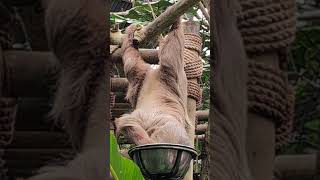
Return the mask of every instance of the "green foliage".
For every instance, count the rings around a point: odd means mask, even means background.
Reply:
[[[112,131],[110,133],[110,168],[111,174],[115,179],[116,180],[144,180],[139,168],[134,162],[122,156],[119,152],[119,150],[117,142],[115,137]]]
[[[291,50],[292,57],[291,62],[289,65],[289,73],[296,75],[295,79],[291,81],[295,89],[296,96],[295,119],[295,130],[297,135],[292,141],[290,145],[285,149],[284,153],[304,153],[308,150],[313,149],[315,150],[320,148],[320,137],[319,139],[320,131],[320,97],[319,99],[320,91],[320,70],[319,72],[320,64],[320,29],[316,27],[312,27],[310,28],[299,29],[296,35],[296,40]]]
[[[171,1],[165,0],[161,0],[159,1],[150,3],[150,4],[152,8],[151,9],[148,3],[143,3],[139,1],[135,1],[133,8],[132,8],[126,12],[129,12],[124,15],[119,15],[116,13],[112,13],[110,16],[110,20],[111,24],[119,23],[120,27],[124,28],[127,24],[132,24],[132,23],[145,25],[153,20],[153,16],[152,11],[157,16],[159,16],[165,9],[173,4],[173,2]]]

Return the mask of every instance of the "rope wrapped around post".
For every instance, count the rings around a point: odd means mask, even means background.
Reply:
[[[0,179],[8,179],[7,172],[6,161],[3,159],[5,148],[8,145],[12,142],[14,135],[15,124],[17,108],[17,99],[12,97],[8,97],[13,93],[10,93],[12,89],[10,82],[10,77],[8,72],[8,68],[6,68],[6,64],[5,60],[3,56],[3,50],[11,49],[13,41],[13,35],[11,29],[15,22],[15,18],[10,7],[0,2]]]
[[[270,67],[265,63],[256,61],[249,63],[249,78],[248,87],[249,111],[258,113],[275,121],[276,129],[276,148],[277,150],[288,142],[293,123],[294,109],[294,93],[287,80],[286,69],[288,58],[288,51],[289,45],[295,40],[296,24],[296,19],[295,15],[296,9],[296,4],[294,0],[285,0],[281,1],[269,0],[240,0],[241,12],[238,12],[237,19],[238,27],[243,39],[246,51],[249,58],[253,58],[268,53],[276,53],[278,56],[278,62],[279,70],[274,67]]]
[[[196,34],[189,33],[185,33],[185,49],[184,53],[185,71],[188,81],[188,97],[195,99],[197,103],[197,107],[201,106],[202,96],[202,91],[200,86],[198,82],[190,81],[190,79],[195,79],[199,80],[202,74],[203,69],[203,65],[202,60],[200,56],[200,54],[202,50],[202,41],[200,36]]]
[[[8,145],[12,142],[13,138],[14,129],[15,125],[16,114],[17,110],[17,102],[16,98],[12,98],[2,97],[0,99],[0,148],[4,147]]]
[[[295,0],[284,0],[280,1],[270,0],[261,1],[257,0],[239,0],[242,8],[241,12],[239,12],[237,17],[239,29],[242,35],[246,50],[249,54],[253,54],[263,52],[278,50],[282,48],[286,48],[294,41],[296,28],[296,20],[295,15],[296,9]]]
[[[276,70],[261,63],[251,61],[249,64],[249,74],[248,89],[249,111],[256,113],[269,118],[273,120],[276,126],[276,149],[280,148],[288,142],[293,123],[294,111],[293,113],[294,100],[294,96],[292,88],[286,83],[286,78],[285,73],[279,70]]]

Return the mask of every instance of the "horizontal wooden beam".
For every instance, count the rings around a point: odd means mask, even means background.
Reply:
[[[8,82],[9,96],[30,97],[50,97],[50,88],[56,81],[59,69],[56,61],[53,57],[51,53],[43,52],[14,51],[4,51],[3,54],[6,67],[0,68],[5,70],[5,76],[8,79],[3,79],[4,82]]]
[[[196,114],[198,121],[207,121],[209,116],[209,110],[198,110],[196,113]]]
[[[206,131],[208,127],[208,124],[206,123],[202,124],[198,124],[196,127],[196,135],[205,134]]]
[[[150,64],[158,64],[159,61],[158,56],[158,50],[154,49],[145,49],[141,48],[143,49],[139,49],[139,51],[141,55],[145,62],[149,63]],[[112,61],[115,63],[122,63],[122,54],[121,49],[117,49],[112,55]]]
[[[1,82],[8,82],[9,86],[6,86],[10,92],[7,96],[24,97],[48,97],[52,96],[52,88],[56,83],[59,73],[60,69],[58,64],[55,58],[51,52],[41,52],[15,51],[9,50],[11,51],[4,51],[3,55],[6,67],[2,67],[1,69],[5,69],[5,71],[7,79],[2,79]],[[143,58],[149,63],[157,63],[158,61],[157,50],[151,49],[140,49]],[[121,58],[121,51],[117,50],[112,56],[113,61],[118,63],[122,63]],[[116,91],[120,90],[125,91],[127,84],[125,86],[121,86],[114,85],[112,91]],[[123,82],[115,80],[119,83]]]
[[[61,158],[63,154],[68,154],[72,153],[72,150],[70,149],[38,149],[22,148],[24,149],[18,148],[20,149],[13,148],[9,148],[5,150],[4,157],[5,160],[17,160],[24,159],[26,162],[31,161],[35,159],[43,160],[44,161],[48,161],[53,160],[57,158]]]
[[[309,11],[306,11],[302,13],[297,16],[298,18],[298,20],[320,20],[320,10],[313,10]]]
[[[47,148],[52,149],[71,148],[71,145],[69,141],[68,142],[68,137],[65,133],[61,132],[51,131],[49,129],[46,131],[17,131],[14,133],[14,137],[12,142],[8,147],[8,148],[17,149],[25,148],[38,149],[45,149]]]
[[[111,78],[111,91],[114,92],[126,92],[127,90],[128,85],[128,81],[127,78]]]
[[[307,154],[303,155],[280,155],[275,158],[275,170],[280,172],[280,174],[281,178],[286,179],[299,179],[316,177],[316,175],[318,175],[320,169],[318,169],[320,166],[319,157],[317,157],[317,154]]]

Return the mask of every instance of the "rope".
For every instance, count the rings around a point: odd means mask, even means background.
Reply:
[[[289,137],[292,129],[294,116],[294,96],[293,91],[286,82],[286,75],[280,70],[276,70],[261,63],[253,62],[249,62],[249,69],[248,92],[248,104],[250,112],[257,113],[261,115],[271,119],[275,122],[276,128],[276,149],[279,149],[289,141]]]
[[[202,60],[199,56],[198,52],[186,48],[184,52],[185,69],[186,75],[188,79],[198,78],[202,76],[203,66]]]
[[[202,99],[202,90],[199,84],[197,83],[199,82],[189,81],[188,82],[188,86],[187,84],[188,88],[187,90],[188,94],[188,97],[193,99],[196,100],[197,104],[197,108],[198,107],[201,105]]]
[[[12,142],[15,124],[17,107],[17,103],[15,98],[7,98],[4,97],[0,98],[0,148],[4,148],[3,147],[8,145]]]
[[[0,4],[0,43],[0,47],[2,47],[2,49],[10,49],[12,46],[13,40],[13,36],[11,28],[14,26],[15,19],[14,14],[10,11],[8,7],[1,3]]]
[[[185,38],[185,48],[196,51],[199,55],[202,51],[202,40],[200,36],[196,34],[188,33],[186,33],[184,34]]]
[[[254,54],[262,52],[272,51],[277,50],[281,48],[287,48],[289,44],[293,42],[295,37],[296,25],[295,10],[296,8],[294,0],[267,0],[263,1],[255,0],[240,0],[242,11],[238,13],[237,20],[239,29],[242,35],[245,46],[246,51],[250,54]]]
[[[201,104],[202,100],[202,90],[198,82],[192,81],[189,79],[198,79],[201,77],[203,69],[203,65],[202,60],[199,56],[202,50],[202,40],[200,36],[196,34],[189,33],[185,33],[185,47],[184,56],[185,68],[184,68],[188,81],[187,91],[188,93],[188,97],[193,99],[196,100],[197,106],[198,108]]]

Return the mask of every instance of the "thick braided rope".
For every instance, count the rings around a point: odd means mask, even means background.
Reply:
[[[256,113],[274,120],[276,127],[276,148],[278,149],[287,143],[289,139],[290,133],[292,129],[293,120],[294,112],[293,113],[294,106],[294,98],[293,91],[285,81],[286,77],[285,73],[279,70],[278,71],[261,63],[254,62],[249,62],[248,97],[249,111]]]
[[[0,17],[0,47],[2,47],[2,49],[10,49],[12,46],[13,41],[13,37],[12,30],[11,29],[15,22],[15,18],[14,15],[4,4],[0,3],[0,12],[1,10]]]
[[[186,48],[184,52],[185,66],[185,68],[184,68],[188,79],[198,78],[201,77],[203,68],[203,65],[202,60],[199,56],[198,52]],[[200,60],[197,60],[198,59]]]
[[[187,33],[185,33],[185,49],[184,53],[185,71],[187,78],[188,79],[198,79],[200,78],[202,74],[203,68],[202,60],[199,55],[201,53],[202,49],[202,40],[200,36],[195,34]],[[188,87],[187,91],[188,93],[188,97],[195,99],[197,103],[197,107],[201,106],[202,96],[202,91],[200,86],[198,82],[196,82],[188,80]]]
[[[197,106],[198,108],[201,104],[202,100],[202,90],[198,82],[190,81],[188,81],[188,87],[187,91],[188,93],[188,97],[189,97],[196,100]]]
[[[237,17],[239,29],[242,35],[246,50],[249,54],[251,53],[255,54],[256,53],[277,50],[281,48],[285,48],[293,42],[295,37],[296,25],[295,13],[296,8],[294,0],[263,0],[240,0],[242,11],[238,13],[238,17]]]
[[[17,101],[15,98],[11,98],[1,97],[0,100],[0,148],[2,148],[8,145],[12,142],[13,138],[14,131],[15,125],[16,116],[17,108]]]
[[[199,55],[202,51],[202,40],[200,36],[195,34],[190,33],[186,33],[184,34],[185,40],[185,48],[192,50],[195,50]]]

